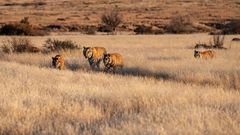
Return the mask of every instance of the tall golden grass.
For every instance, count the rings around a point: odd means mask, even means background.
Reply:
[[[195,43],[199,42],[209,41],[210,36],[203,34],[194,34],[192,35],[131,36],[55,36],[51,38],[64,39],[70,39],[82,45],[97,46],[103,46],[110,52],[120,52],[124,57],[125,66],[122,72],[114,74],[105,73],[103,72],[91,71],[87,62],[83,57],[81,51],[77,51],[61,52],[64,54],[66,63],[66,70],[62,71],[51,68],[51,57],[57,53],[45,54],[31,54],[27,53],[19,54],[1,54],[0,71],[0,134],[240,134],[240,63],[239,42],[230,43],[232,36],[227,36],[225,40],[225,46],[227,47],[231,45],[231,49],[216,51],[217,57],[211,60],[194,59],[193,54],[193,48]],[[37,47],[41,47],[43,43],[48,37],[29,37]],[[1,41],[8,37],[0,37]]]

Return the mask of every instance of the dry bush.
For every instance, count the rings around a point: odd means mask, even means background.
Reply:
[[[169,24],[166,28],[166,31],[170,33],[191,33],[196,32],[196,30],[192,25],[192,21],[190,16],[185,16],[177,15],[179,16],[174,16],[171,20]]]
[[[212,37],[212,41],[210,42],[210,46],[211,46],[216,49],[226,49],[224,46],[223,48],[225,36],[223,35],[213,35]]]
[[[234,21],[230,21],[230,22],[226,24],[222,32],[224,34],[240,34],[240,20],[232,20]]]
[[[164,31],[158,28],[157,29],[153,29],[153,27],[151,26],[139,25],[138,24],[134,30],[135,33],[138,34],[163,34],[164,32]]]
[[[115,32],[116,29],[119,24],[122,23],[122,18],[117,10],[112,10],[108,12],[101,16],[101,21],[103,26],[107,27],[110,31],[111,32]]]
[[[194,48],[197,49],[203,48],[208,49],[228,49],[224,47],[223,48],[224,43],[225,35],[221,35],[217,34],[218,35],[212,35],[212,38],[209,44],[203,43],[197,43]]]
[[[82,28],[82,32],[85,34],[91,35],[95,35],[97,30],[98,29],[94,26],[87,26]]]
[[[53,39],[50,38],[46,40],[44,46],[44,48],[49,49],[51,51],[56,51],[67,50],[80,49],[79,45],[76,43],[70,40],[66,40],[62,41],[61,40]]]
[[[213,47],[212,46],[205,43],[196,43],[195,47],[193,48],[198,49],[203,48],[208,49],[212,49]]]
[[[136,28],[134,30],[135,33],[138,34],[151,34],[152,32],[151,27],[143,25],[140,25],[136,26]]]
[[[48,4],[45,2],[24,2],[26,3],[22,3],[21,6],[25,7],[32,6],[36,7],[40,6],[44,6]]]
[[[5,3],[4,6],[21,6],[25,7],[30,6],[38,7],[39,6],[44,6],[48,4],[45,2],[28,2],[20,3],[12,2],[8,2],[10,3]]]
[[[10,38],[12,39],[8,39],[3,41],[3,45],[1,47],[3,52],[8,53],[23,53],[28,52],[35,53],[40,52],[40,49],[34,46],[30,40],[26,38]]]
[[[75,24],[71,25],[66,26],[69,32],[77,32],[81,31],[81,27],[79,25]],[[60,28],[61,28],[61,27],[60,26]]]
[[[34,29],[32,25],[29,23],[28,18],[29,17],[26,17],[24,18],[17,23],[11,24],[6,24],[0,28],[0,35],[18,35],[35,36],[41,36],[47,34],[42,31]]]

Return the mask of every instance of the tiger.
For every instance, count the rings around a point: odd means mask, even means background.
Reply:
[[[83,54],[86,59],[88,59],[89,64],[92,69],[100,69],[100,64],[103,59],[104,55],[107,53],[105,48],[103,47],[83,47]]]
[[[117,53],[108,53],[104,55],[103,64],[104,62],[105,67],[104,71],[109,72],[107,71],[112,71],[114,72],[118,69],[122,69],[123,67],[123,59],[122,55],[121,55]]]
[[[52,65],[55,69],[56,68],[60,70],[63,70],[64,68],[64,59],[63,55],[57,55],[54,57],[52,57]]]
[[[197,58],[202,58],[206,59],[215,57],[215,52],[211,50],[205,51],[201,51],[203,52],[195,50],[194,53],[194,57]]]

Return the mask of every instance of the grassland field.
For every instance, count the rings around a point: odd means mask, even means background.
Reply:
[[[141,135],[170,134],[211,134],[236,135],[240,133],[240,42],[231,41],[233,37],[239,37],[239,35],[229,35],[225,37],[224,46],[228,48],[227,50],[216,50],[216,58],[209,60],[196,59],[193,57],[194,45],[199,42],[210,42],[211,36],[206,34],[174,35],[164,35],[96,35],[92,36],[82,35],[66,35],[35,37],[28,37],[36,47],[43,47],[44,42],[49,38],[62,40],[66,39],[74,41],[81,46],[101,46],[106,48],[108,52],[117,52],[123,55],[124,59],[124,67],[122,71],[114,74],[91,70],[86,59],[82,56],[82,50],[76,50],[61,52],[65,58],[65,70],[61,71],[51,68],[51,57],[58,53],[43,54],[41,53],[14,53],[10,54],[0,53],[0,134],[91,134],[108,135],[137,134]],[[5,39],[11,38],[6,36],[0,36],[0,47]]]

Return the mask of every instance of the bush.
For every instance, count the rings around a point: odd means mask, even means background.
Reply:
[[[10,38],[12,39],[4,40],[3,42],[3,46],[1,48],[3,52],[8,53],[22,53],[26,52],[35,53],[40,52],[40,49],[34,46],[30,40],[26,38]]]
[[[115,32],[117,26],[121,23],[122,23],[122,18],[117,10],[111,10],[110,12],[106,13],[105,14],[101,16],[102,25],[108,28],[109,28],[110,32]]]
[[[108,26],[99,26],[97,31],[102,32],[109,32],[107,33],[112,32],[111,28]]]
[[[135,33],[138,34],[162,34],[165,32],[163,30],[155,26],[152,27],[152,26],[139,25],[138,24],[134,30]]]
[[[196,30],[192,25],[192,21],[190,17],[188,16],[176,16],[172,18],[169,24],[166,28],[166,31],[170,33],[174,33],[178,34],[183,33],[191,33],[196,32]]]
[[[151,34],[152,33],[151,29],[152,28],[144,25],[138,25],[134,30],[135,33],[138,34]]]
[[[94,26],[87,26],[82,28],[84,34],[93,35],[97,34],[96,33],[97,28]]]
[[[39,31],[34,29],[30,24],[27,17],[23,18],[19,23],[10,24],[6,24],[0,28],[0,35],[21,35],[34,36],[43,35],[43,33]]]
[[[231,21],[225,25],[225,26],[223,30],[222,34],[240,34],[240,20],[235,20]]]
[[[56,39],[50,39],[50,38],[46,40],[44,46],[47,50],[48,49],[52,51],[56,51],[67,50],[80,49],[78,45],[70,40],[61,41]]]
[[[224,46],[223,48],[225,36],[223,35],[213,35],[212,40],[212,42],[210,42],[210,45],[214,47],[212,48],[221,49],[226,49]]]
[[[212,39],[209,44],[203,43],[198,43],[195,45],[195,49],[205,48],[206,49],[228,49],[224,47],[223,48],[225,36],[223,35],[216,34],[218,35],[214,35],[213,34]]]
[[[194,48],[197,49],[203,48],[206,49],[212,49],[214,47],[205,43],[197,43]]]
[[[0,30],[0,34],[3,35],[33,35],[32,33],[32,29],[30,25],[23,24],[19,23],[20,24],[7,24],[3,26]]]

